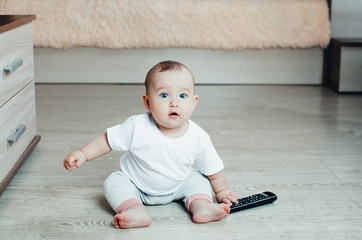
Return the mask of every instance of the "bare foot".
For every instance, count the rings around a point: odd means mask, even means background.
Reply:
[[[122,212],[115,215],[114,220],[114,227],[117,228],[135,228],[146,227],[150,225],[151,223],[151,219],[146,210],[144,206],[140,204],[137,204],[130,207]]]
[[[224,218],[229,214],[230,210],[230,205],[223,203],[217,204],[219,203],[211,203],[205,200],[199,199],[197,199],[191,203],[190,210],[192,214],[192,218],[194,222],[199,223],[207,223],[212,221],[216,221],[220,220]]]

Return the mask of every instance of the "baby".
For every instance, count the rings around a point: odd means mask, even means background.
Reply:
[[[64,167],[69,171],[80,166],[85,162],[101,156],[111,151],[125,151],[120,161],[121,171],[114,172],[104,182],[104,193],[107,200],[116,213],[114,220],[114,228],[128,228],[145,227],[151,225],[151,219],[143,204],[149,205],[164,204],[181,199],[192,216],[192,220],[197,223],[204,223],[221,220],[229,214],[231,203],[237,201],[238,197],[227,185],[223,169],[224,165],[214,148],[208,134],[190,119],[199,99],[194,90],[194,78],[192,72],[183,64],[172,61],[164,61],[154,66],[148,73],[145,80],[146,92],[143,96],[143,101],[148,113],[129,117],[123,124],[108,128],[107,132],[95,138],[80,150],[70,153],[64,160]],[[213,203],[212,190],[215,194],[218,203]],[[196,162],[198,169],[192,167]]]

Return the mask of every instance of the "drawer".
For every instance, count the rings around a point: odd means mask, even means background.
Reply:
[[[31,81],[26,87],[0,108],[0,182],[5,178],[11,169],[36,135],[36,120],[35,97],[35,92],[34,81]],[[13,135],[17,132],[16,128],[20,125],[26,125],[26,130],[16,142],[10,142],[7,140],[8,136]]]
[[[1,33],[0,34],[0,104],[0,108],[4,104],[29,82],[34,79],[34,66],[32,31],[32,24],[30,23],[20,27]],[[16,70],[12,72],[3,70],[4,66],[10,66],[19,59],[23,62]]]

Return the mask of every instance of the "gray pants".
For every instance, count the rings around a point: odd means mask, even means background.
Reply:
[[[139,202],[149,205],[167,204],[173,201],[183,200],[188,210],[192,201],[198,199],[205,199],[212,203],[212,192],[209,180],[197,170],[193,169],[179,189],[175,192],[170,194],[153,196],[143,192],[135,186],[131,180],[121,171],[114,172],[104,181],[104,194],[111,207],[117,212],[120,212],[120,209],[124,209],[121,204],[128,200],[133,199],[139,199]]]

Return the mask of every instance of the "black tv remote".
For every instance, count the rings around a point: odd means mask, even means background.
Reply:
[[[255,207],[260,206],[274,202],[277,198],[276,194],[267,191],[265,192],[259,193],[254,195],[242,198],[239,199],[237,203],[233,203],[230,208],[230,213],[231,213]]]

